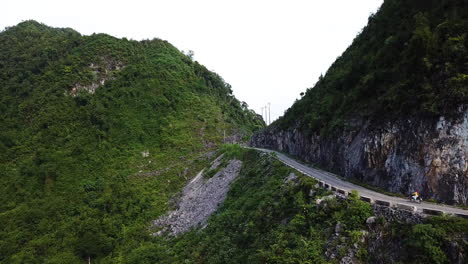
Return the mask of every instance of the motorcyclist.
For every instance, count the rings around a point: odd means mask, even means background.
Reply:
[[[417,189],[416,191],[412,193],[412,197],[414,201],[418,201],[420,198],[419,192]]]

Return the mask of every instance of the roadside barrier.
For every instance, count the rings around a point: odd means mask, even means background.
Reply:
[[[297,168],[283,160],[279,157],[276,158],[284,164],[296,170],[297,170],[303,174],[313,178],[317,180],[320,187],[337,192],[346,196],[350,193],[341,189],[337,189],[336,187],[332,186],[308,173],[302,170]],[[387,207],[392,207],[392,203],[388,201],[380,200],[375,200],[369,197],[364,196],[360,196],[360,200],[369,203],[375,203],[375,204]],[[393,205],[393,208],[408,211],[414,212],[418,210],[416,206],[398,203]],[[422,209],[422,214],[433,215],[442,215],[445,213],[441,210],[429,209]],[[468,213],[466,214],[456,213],[452,213],[451,215],[460,217],[468,219]]]
[[[398,209],[414,212],[418,209],[415,206],[403,204],[397,203],[396,206]]]
[[[375,204],[388,207],[391,207],[391,203],[387,201],[379,200],[375,200]]]
[[[372,203],[372,199],[368,197],[362,196],[360,196],[360,200],[364,201],[365,202]]]
[[[443,213],[442,211],[431,209],[424,209],[422,210],[424,214],[433,215],[442,215]]]
[[[347,196],[347,192],[341,189],[337,189],[337,192],[346,196]]]
[[[468,219],[468,215],[460,214],[455,214],[456,216],[461,217],[467,219]]]

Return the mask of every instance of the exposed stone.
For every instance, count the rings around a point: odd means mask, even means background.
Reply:
[[[389,222],[398,222],[416,224],[422,223],[424,218],[427,216],[418,212],[414,212],[405,210],[398,210],[400,209],[385,206],[381,206],[373,203],[372,208],[373,206],[374,215],[378,217],[383,217]]]
[[[325,247],[326,249],[325,253],[325,257],[330,260],[338,260],[340,264],[356,264],[361,263],[356,256],[358,251],[359,245],[353,245],[353,247],[348,247],[349,239],[336,233],[335,232],[328,240]],[[342,255],[342,251],[345,251],[344,256]]]
[[[369,258],[369,263],[402,263],[402,249],[404,246],[404,239],[401,239],[401,235],[396,235],[392,234],[392,221],[407,223],[411,225],[422,223],[422,217],[415,212],[411,212],[400,210],[393,210],[387,207],[374,207],[374,211],[386,216],[386,221],[377,224],[378,221],[367,225],[366,244]],[[451,242],[447,246],[446,250],[448,259],[448,263],[455,263],[459,264],[466,263],[466,245],[468,242],[468,236],[462,233],[450,238]],[[404,213],[398,217],[401,219],[399,220],[393,216],[400,213]],[[406,221],[400,221],[405,217]]]
[[[459,245],[461,244],[456,241],[454,241],[450,242],[448,249],[449,257],[452,263],[460,264],[467,263],[466,260],[466,255],[463,253],[466,252],[466,246],[468,242],[468,237],[463,238],[464,245]]]
[[[274,126],[254,135],[250,144],[256,147],[263,147],[277,150],[295,155],[306,161],[320,165],[347,178],[353,178],[392,192],[402,193],[406,195],[418,189],[425,200],[430,198],[449,203],[468,204],[468,106],[464,106],[450,116],[441,116],[437,118],[421,117],[402,118],[391,122],[372,122],[364,120],[355,120],[349,123],[349,128],[339,132],[335,135],[323,137],[316,133],[306,133],[294,127],[286,130],[282,130]]]
[[[373,216],[370,217],[366,220],[366,224],[369,225],[375,224],[377,217]]]
[[[122,63],[112,58],[108,57],[101,57],[98,63],[92,63],[87,67],[90,69],[94,79],[91,83],[77,83],[72,87],[70,91],[65,92],[66,95],[77,96],[79,91],[85,91],[89,93],[94,94],[97,89],[105,84],[109,80],[115,79],[114,74],[120,71],[125,67]]]
[[[294,185],[300,184],[299,183],[299,179],[297,175],[295,173],[291,172],[288,176],[288,177],[285,178],[284,181],[285,184],[292,183]]]
[[[316,189],[318,188],[316,186],[315,189],[311,189],[309,192],[308,196],[311,197],[312,197],[317,193]]]
[[[146,158],[149,157],[149,152],[150,151],[146,150],[142,152],[141,151],[142,157]]]
[[[242,166],[242,162],[238,160],[231,160],[227,166],[218,172],[211,178],[207,179],[202,177],[203,171],[198,174],[190,183],[185,186],[179,199],[178,206],[176,210],[170,212],[166,215],[154,221],[154,226],[163,229],[152,235],[160,235],[164,233],[168,233],[172,235],[177,235],[187,231],[196,226],[205,226],[210,215],[215,212],[219,205],[223,202],[226,197],[230,184],[238,175]]]
[[[340,222],[338,222],[335,226],[335,234],[337,234],[341,233],[342,229],[342,226]]]
[[[322,198],[317,198],[315,202],[317,205],[321,205],[322,203],[322,202],[334,199],[337,197],[334,195],[327,195],[329,196],[320,197]]]

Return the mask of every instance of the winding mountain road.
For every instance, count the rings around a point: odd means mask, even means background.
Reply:
[[[271,153],[276,153],[278,160],[308,176],[314,178],[319,181],[322,186],[329,188],[339,193],[345,194],[349,193],[353,190],[357,190],[362,200],[386,206],[390,206],[405,210],[415,211],[430,215],[447,214],[457,215],[468,219],[468,210],[450,206],[423,202],[419,204],[417,203],[411,202],[407,199],[385,195],[385,194],[370,190],[364,187],[342,180],[335,174],[307,166],[279,152],[272,150],[260,148],[252,148],[261,151]]]

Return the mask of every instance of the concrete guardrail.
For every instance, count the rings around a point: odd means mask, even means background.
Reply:
[[[431,209],[424,209],[422,210],[424,214],[433,215],[442,215],[443,213],[442,211]]]
[[[375,204],[388,207],[391,207],[391,203],[387,201],[379,200],[375,200]]]
[[[455,214],[456,216],[461,217],[467,219],[468,219],[468,215],[462,214]]]
[[[344,195],[350,195],[345,190],[339,189],[330,185],[325,182],[318,179],[296,168],[292,165],[278,158],[281,162],[288,166],[301,172],[302,173],[312,177],[318,180],[318,186],[326,189],[331,190]],[[360,196],[360,200],[370,203],[374,203],[382,206],[391,207],[392,203],[388,201],[378,200],[373,200],[372,198],[364,196]],[[417,207],[415,206],[404,204],[396,203],[394,207],[401,210],[409,211],[413,212],[417,211]],[[444,213],[443,211],[432,209],[422,209],[422,213],[429,215],[443,215]],[[456,213],[452,215],[468,219],[468,215]]]
[[[403,204],[398,203],[397,202],[396,207],[399,209],[407,211],[415,212],[418,209],[415,206]]]
[[[372,199],[368,197],[362,196],[360,196],[360,200],[364,201],[365,202],[372,203]]]
[[[300,172],[317,180],[320,187],[337,192],[346,196],[350,194],[342,189],[338,189],[315,177],[301,170],[296,168],[292,165],[278,158],[279,161],[288,166],[299,171]],[[379,200],[375,200],[369,197],[364,196],[360,196],[360,200],[369,203],[374,203],[381,206],[392,207],[392,203],[388,201]],[[402,210],[414,212],[417,211],[417,207],[409,205],[397,203],[398,204],[394,204],[394,208]],[[443,215],[444,213],[443,211],[432,209],[422,209],[422,213],[429,215]],[[451,215],[460,217],[468,219],[468,214],[452,213]]]
[[[341,189],[337,189],[337,192],[346,196],[347,196],[347,192]]]

